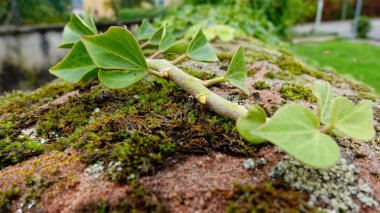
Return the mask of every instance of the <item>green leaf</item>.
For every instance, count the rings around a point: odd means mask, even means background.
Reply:
[[[145,18],[142,23],[138,29],[137,34],[137,38],[140,40],[146,40],[150,39],[155,32],[156,30]]]
[[[326,125],[330,124],[331,120],[330,114],[331,108],[331,103],[333,99],[333,96],[332,89],[329,83],[324,81],[316,81],[313,86],[313,95],[317,98],[318,108],[318,113],[319,119],[322,123]]]
[[[124,88],[129,86],[143,79],[146,75],[146,73],[144,72],[133,70],[127,70],[123,71],[100,71],[99,74],[99,79],[102,84],[109,88],[113,89]]]
[[[81,38],[90,56],[96,65],[103,70],[99,74],[99,78],[102,83],[108,87],[113,88],[121,88],[126,87],[142,79],[148,72],[147,64],[142,52],[137,42],[131,33],[126,29],[118,27],[112,27],[105,33],[92,36],[84,36]]]
[[[73,47],[68,54],[63,60],[53,67],[49,69],[49,72],[56,76],[70,82],[76,83],[74,82],[84,81],[96,76],[99,70],[87,52],[82,42],[78,41]]]
[[[176,38],[170,33],[165,24],[164,29],[163,36],[161,41],[159,45],[159,51],[161,52],[165,52],[169,49],[175,44],[176,40]]]
[[[266,113],[263,108],[262,108],[258,105],[252,105],[248,111],[247,115],[243,117],[239,117],[236,124],[237,129],[240,135],[246,140],[252,143],[258,144],[264,142],[265,140],[251,133],[251,131],[256,129],[260,127],[266,123],[267,117]]]
[[[104,33],[98,35],[90,36],[83,36],[82,40],[89,54],[93,60],[100,68],[107,69],[123,69],[134,70],[147,71],[147,66],[146,61],[142,52],[137,42],[131,33],[127,30],[123,28],[117,27],[110,27],[108,31]]]
[[[98,32],[94,21],[92,15],[89,15],[85,17],[84,18],[83,20],[89,28],[96,34],[98,34]]]
[[[164,26],[162,26],[157,30],[156,30],[152,36],[149,41],[150,41],[150,44],[155,45],[159,45],[162,39],[164,31]]]
[[[245,84],[247,79],[247,74],[246,67],[244,59],[244,52],[242,46],[239,46],[233,57],[226,73],[226,78],[231,84],[240,89],[248,95],[249,95],[249,91]]]
[[[218,61],[218,59],[214,50],[210,44],[208,43],[207,39],[203,33],[201,29],[198,32],[191,41],[187,50],[187,53],[188,57],[192,59],[197,61],[210,62],[214,62]]]
[[[234,39],[235,29],[227,25],[217,25],[216,28],[217,28],[218,36],[221,40],[225,42],[230,41]]]
[[[342,97],[337,97],[332,101],[331,116],[331,124],[334,128],[338,130],[344,134],[357,139],[362,140],[370,140],[374,137],[375,133],[373,122],[373,116],[372,105],[371,101],[363,101],[356,105],[352,102],[346,98]]]
[[[93,35],[97,34],[97,31],[94,23],[91,17],[88,17],[83,20],[78,16],[77,15],[73,14],[70,19],[70,20],[66,26],[65,26],[63,34],[63,41],[61,45],[59,46],[62,48],[71,48],[76,42],[80,40],[80,36],[85,35]]]
[[[308,109],[300,105],[293,104],[289,104],[282,107],[275,113],[267,124],[257,130],[252,131],[252,133],[273,143],[292,156],[296,159],[308,165],[318,168],[326,168],[335,164],[339,158],[340,154],[338,145],[329,135],[319,132],[319,124],[315,115]]]
[[[166,50],[166,53],[169,53],[182,54],[186,53],[187,47],[188,49],[189,42],[188,42],[184,40],[179,40],[175,42],[170,48]]]

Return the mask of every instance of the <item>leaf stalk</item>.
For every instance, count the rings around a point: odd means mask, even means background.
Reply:
[[[185,59],[185,57],[186,59],[188,55],[186,53],[182,55],[177,58],[170,63],[173,65],[175,65],[179,63]]]
[[[219,76],[221,77],[217,77],[212,79],[202,81],[202,84],[206,87],[208,87],[218,83],[225,82],[226,80],[225,76]]]
[[[150,41],[148,41],[144,42],[144,43],[140,45],[141,50],[142,49],[150,44]]]

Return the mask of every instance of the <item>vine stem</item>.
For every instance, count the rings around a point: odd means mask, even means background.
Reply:
[[[160,55],[162,53],[159,51],[157,51],[149,57],[149,59],[153,59]]]
[[[142,44],[140,46],[141,49],[149,45],[150,43],[150,41],[147,41]]]
[[[206,87],[208,87],[218,83],[224,82],[226,81],[225,76],[219,76],[221,77],[217,77],[212,79],[202,81],[202,84]]]
[[[320,131],[324,133],[330,132],[334,127],[332,127],[334,126],[330,124],[330,125],[323,127]]]
[[[179,63],[185,59],[185,57],[186,59],[188,55],[186,53],[182,55],[177,58],[170,63],[173,65],[175,65]]]
[[[199,79],[192,76],[186,73],[174,65],[170,62],[166,60],[160,59],[146,59],[148,67],[156,73],[167,72],[167,77],[194,97],[203,104],[207,105],[211,109],[220,114],[236,120],[240,117],[246,115],[248,111],[246,108],[236,103],[231,102],[220,96],[211,91],[203,85],[203,82]]]

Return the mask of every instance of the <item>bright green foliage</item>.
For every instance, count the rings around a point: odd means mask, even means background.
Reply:
[[[322,168],[326,168],[333,165],[339,158],[339,148],[335,141],[329,136],[319,131],[319,124],[318,120],[310,110],[300,105],[293,104],[289,104],[282,107],[276,112],[268,123],[261,128],[252,131],[251,133],[270,141],[298,160],[313,167]]]
[[[142,23],[138,29],[137,33],[136,35],[139,40],[146,40],[150,39],[156,30],[145,18]]]
[[[59,46],[62,48],[71,48],[76,42],[80,40],[80,36],[83,35],[94,35],[98,33],[92,18],[91,16],[84,19],[82,19],[78,16],[74,14],[73,14],[70,19],[69,23],[65,26],[63,34],[63,41],[61,45]]]
[[[184,40],[179,40],[175,42],[171,47],[166,50],[167,54],[168,53],[183,54],[186,53],[187,49],[189,45],[189,42],[188,42]]]
[[[205,29],[204,32],[208,40],[212,40],[217,37],[221,40],[225,42],[233,40],[235,36],[234,35],[236,30],[232,27],[227,25],[213,25]]]
[[[331,87],[329,83],[324,81],[318,81],[314,83],[312,93],[313,91],[313,95],[317,98],[318,108],[318,112],[319,120],[324,124],[328,125],[330,122],[331,114],[330,116],[331,106],[331,102],[333,98],[333,95]]]
[[[129,86],[139,81],[145,77],[147,73],[148,72],[143,72],[139,70],[128,70],[120,71],[114,70],[116,71],[100,71],[99,74],[99,80],[107,87],[113,89],[124,88]]]
[[[236,123],[236,126],[239,133],[244,139],[250,142],[255,144],[264,142],[265,140],[251,133],[252,130],[255,130],[266,123],[267,117],[266,113],[263,108],[262,108],[258,105],[255,105],[251,106],[246,116],[242,117],[239,118]]]
[[[351,137],[361,140],[369,140],[373,138],[375,134],[375,131],[373,125],[373,115],[371,101],[363,101],[356,105],[346,98],[342,97],[337,97],[332,101],[331,116],[331,123],[332,127],[345,134]]]
[[[156,45],[160,45],[164,32],[164,26],[161,26],[160,28],[156,30],[152,36],[149,41],[151,43],[149,44]]]
[[[191,41],[187,50],[187,53],[188,57],[194,60],[206,62],[214,62],[218,61],[218,59],[214,50],[207,40],[201,29],[198,32]]]
[[[96,76],[99,70],[90,57],[87,52],[82,42],[78,41],[73,47],[66,57],[63,60],[53,67],[49,69],[50,73],[58,77],[70,82],[75,82],[84,81]]]
[[[246,86],[245,84],[247,80],[247,72],[245,63],[244,58],[244,52],[242,46],[239,46],[233,57],[226,73],[226,78],[230,83],[243,91],[248,95],[249,95],[249,91]]]
[[[120,27],[111,27],[107,32],[99,35],[81,37],[86,48],[95,64],[103,70],[99,74],[99,79],[105,86],[112,88],[121,88],[126,87],[144,78],[148,72],[147,65],[143,54],[136,40],[130,32]]]
[[[166,52],[175,44],[176,40],[176,39],[168,30],[166,26],[164,26],[163,36],[162,37],[161,41],[159,45],[159,51],[162,52]]]

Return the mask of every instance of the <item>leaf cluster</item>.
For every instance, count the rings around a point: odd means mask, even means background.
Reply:
[[[369,140],[373,138],[375,134],[373,123],[373,115],[370,101],[362,101],[356,105],[345,97],[333,97],[332,89],[328,82],[318,81],[313,85],[313,94],[317,98],[318,108],[318,117],[309,109],[297,104],[288,104],[280,108],[271,118],[267,118],[265,111],[259,106],[255,105],[250,108],[247,116],[237,119],[237,128],[242,137],[248,141],[256,144],[269,141],[277,146],[298,160],[313,167],[324,168],[334,165],[338,161],[340,153],[339,148],[332,135],[340,137],[346,136],[360,140]]]
[[[165,78],[170,75],[162,70],[154,70],[155,66],[148,65],[160,54],[182,54],[177,59],[171,62],[174,65],[187,58],[195,61],[212,62],[218,61],[215,51],[207,39],[202,29],[198,29],[190,41],[176,39],[166,24],[156,29],[148,22],[144,20],[137,32],[136,37],[125,28],[117,27],[111,27],[104,33],[99,34],[91,17],[81,18],[74,14],[65,28],[62,47],[71,49],[67,56],[60,62],[50,69],[51,73],[67,81],[74,82],[84,81],[96,76],[104,86],[115,89],[128,87],[144,78],[149,74]],[[303,163],[319,168],[325,168],[334,164],[339,158],[339,148],[332,136],[346,136],[360,140],[370,140],[375,134],[373,126],[373,115],[370,101],[363,101],[356,105],[346,98],[340,97],[333,97],[331,86],[326,82],[317,82],[313,85],[313,95],[317,98],[318,108],[318,117],[309,109],[297,104],[289,104],[282,107],[269,119],[261,106],[255,105],[250,108],[245,116],[240,116],[237,120],[237,128],[241,136],[248,141],[256,144],[269,141]],[[225,75],[217,78],[204,81],[199,80],[198,85],[208,86],[221,82],[227,82],[249,95],[249,91],[246,86],[247,80],[247,72],[244,60],[244,49],[240,45],[232,58]],[[158,49],[147,61],[141,49],[149,45]],[[207,103],[207,95],[203,95],[208,88],[200,88],[197,99],[203,104]]]

